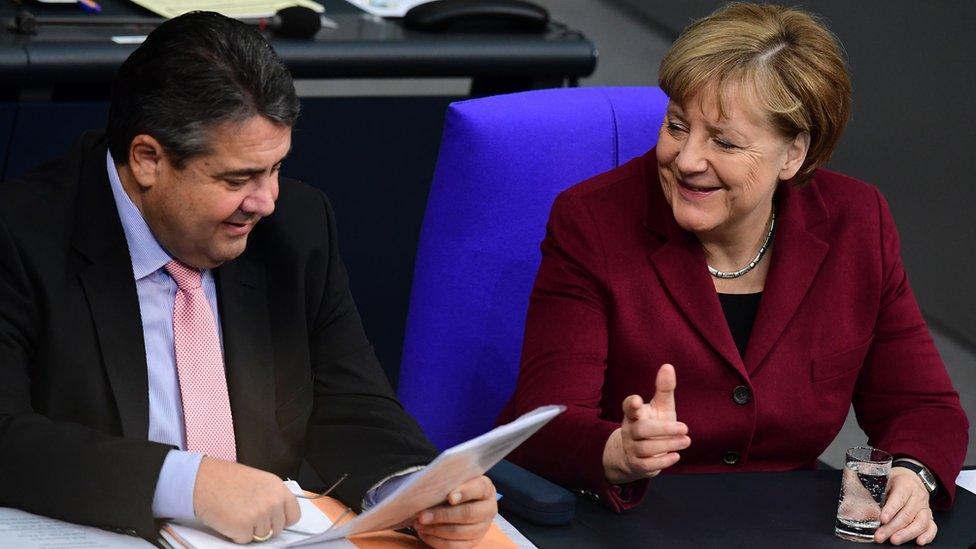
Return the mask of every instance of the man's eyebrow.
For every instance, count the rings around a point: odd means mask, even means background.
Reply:
[[[244,168],[246,169],[232,170],[217,173],[214,177],[218,178],[235,177],[249,177],[263,173],[266,170],[258,168]]]
[[[242,168],[242,169],[223,171],[213,175],[217,178],[240,177],[250,177],[261,174],[266,171],[262,168]],[[288,157],[291,151],[289,150],[283,157],[272,166],[273,168],[281,165]]]

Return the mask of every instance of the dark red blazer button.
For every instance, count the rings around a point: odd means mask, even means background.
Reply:
[[[752,397],[751,391],[747,386],[739,386],[735,387],[732,393],[732,398],[735,403],[739,405],[743,405],[747,404],[751,401]]]

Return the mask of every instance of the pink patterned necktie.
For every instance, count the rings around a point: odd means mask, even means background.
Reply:
[[[185,422],[187,450],[229,461],[236,461],[236,446],[222,353],[213,312],[202,287],[200,271],[174,260],[166,264],[165,268],[178,285],[174,305],[173,326],[176,362]]]

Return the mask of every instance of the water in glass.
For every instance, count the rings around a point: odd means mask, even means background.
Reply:
[[[860,447],[849,450],[843,475],[835,526],[835,534],[839,537],[852,541],[873,542],[874,535],[880,524],[881,510],[884,504],[891,463],[891,455],[872,448]]]

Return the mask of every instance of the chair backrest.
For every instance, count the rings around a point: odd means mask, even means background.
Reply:
[[[516,382],[528,299],[541,257],[539,250],[552,201],[560,191],[642,154],[655,144],[668,99],[660,89],[649,88],[577,88],[534,91],[458,102],[449,106],[438,160],[420,237],[400,371],[398,396],[434,443],[442,449],[487,431],[513,391]]]

